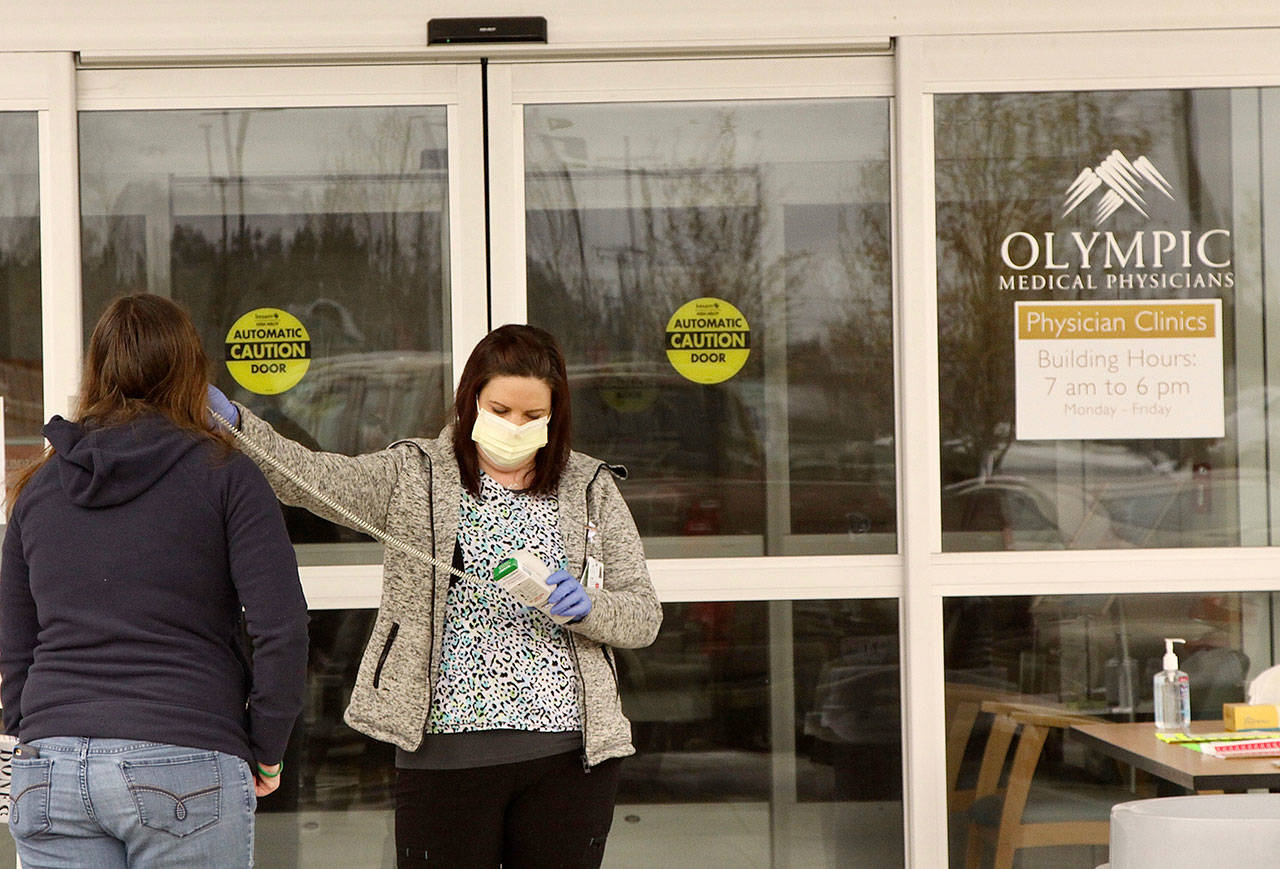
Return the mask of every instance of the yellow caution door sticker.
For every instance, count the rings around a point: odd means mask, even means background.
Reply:
[[[283,393],[296,385],[307,372],[311,359],[311,339],[302,323],[292,314],[278,308],[258,308],[245,313],[231,327],[225,341],[225,359],[228,370],[237,383],[251,392],[266,395]]]
[[[669,362],[681,376],[698,383],[711,384],[725,381],[737,374],[745,364],[750,352],[750,327],[745,317],[735,306],[724,300],[712,297],[703,297],[688,302],[677,309],[666,326],[666,351]]]

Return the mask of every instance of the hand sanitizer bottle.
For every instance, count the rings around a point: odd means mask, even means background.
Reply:
[[[1166,651],[1163,660],[1163,670],[1155,675],[1153,681],[1153,691],[1156,729],[1160,731],[1173,732],[1185,732],[1190,725],[1189,679],[1186,673],[1178,669],[1178,660],[1173,650],[1173,643],[1185,643],[1185,639],[1165,638]]]

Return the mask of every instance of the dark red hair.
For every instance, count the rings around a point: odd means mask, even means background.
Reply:
[[[465,365],[455,394],[453,443],[463,486],[475,496],[480,493],[480,472],[476,446],[471,437],[476,418],[478,395],[494,376],[532,377],[544,381],[551,389],[551,406],[546,445],[536,453],[532,478],[526,491],[536,494],[554,494],[570,455],[571,412],[569,387],[563,354],[553,336],[544,330],[530,325],[508,324],[493,330],[476,345]]]

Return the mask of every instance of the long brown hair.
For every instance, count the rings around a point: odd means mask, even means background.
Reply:
[[[536,453],[532,479],[526,490],[535,494],[554,494],[569,458],[572,421],[569,387],[564,358],[553,336],[544,330],[530,325],[508,324],[491,331],[474,348],[464,367],[455,395],[453,444],[463,486],[475,496],[480,492],[479,466],[476,447],[471,437],[477,414],[476,406],[479,394],[490,379],[496,376],[534,377],[543,381],[551,388],[551,409],[547,435],[548,443]]]
[[[99,428],[133,421],[147,414],[161,414],[175,425],[199,437],[218,441],[230,448],[231,440],[225,432],[209,430],[207,407],[208,360],[193,322],[184,310],[171,300],[156,295],[143,293],[117,298],[104,310],[90,336],[74,420],[88,428]],[[23,488],[51,453],[48,447],[40,459],[22,472],[10,489],[10,509]]]

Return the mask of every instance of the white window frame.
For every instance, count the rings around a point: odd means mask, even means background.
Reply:
[[[38,130],[40,207],[43,400],[45,417],[56,413],[65,414],[69,408],[69,398],[77,389],[79,343],[63,327],[67,319],[62,309],[68,288],[74,289],[76,314],[79,310],[79,209],[74,101],[75,87],[75,56],[69,53],[0,53],[0,111],[36,112]]]
[[[483,130],[480,64],[474,62],[454,64],[337,65],[160,69],[87,69],[77,73],[74,104],[79,112],[133,110],[395,106],[445,106],[448,134],[449,271],[453,376],[455,384],[472,346],[488,331],[488,317],[483,301],[486,276],[484,225]],[[366,608],[379,606],[383,568],[380,563],[304,565],[299,569],[310,609]],[[76,201],[76,242],[63,258],[76,264],[75,284],[62,286],[51,307],[60,314],[58,328],[68,341],[58,352],[77,362],[80,358],[79,205]],[[73,395],[77,380],[73,376],[62,388]],[[73,184],[80,183],[72,160]]]
[[[908,866],[947,866],[945,771],[943,692],[942,606],[944,597],[974,595],[1273,591],[1280,586],[1280,550],[1261,548],[1172,549],[1034,552],[943,553],[941,546],[941,490],[933,128],[933,97],[940,94],[957,93],[1273,87],[1280,85],[1280,34],[1273,30],[1045,34],[902,38],[897,41],[898,247],[900,411],[904,593],[905,746],[906,752]]]

